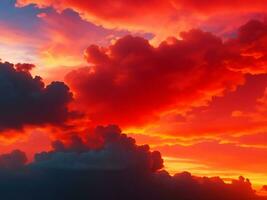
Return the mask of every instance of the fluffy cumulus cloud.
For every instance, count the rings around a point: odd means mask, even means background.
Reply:
[[[20,64],[14,65],[10,63],[0,63],[0,91],[1,95],[0,104],[0,130],[3,131],[9,129],[21,129],[27,125],[36,125],[38,126],[48,124],[57,125],[61,125],[68,119],[75,116],[75,113],[70,112],[68,109],[68,105],[72,100],[72,94],[67,86],[61,82],[53,82],[46,87],[39,76],[32,77],[29,71],[35,66],[28,64]]]
[[[266,50],[264,46],[266,38],[266,30],[267,26],[265,22],[253,20],[240,27],[235,38],[224,41],[210,33],[197,30],[193,30],[181,33],[181,39],[169,38],[161,43],[158,47],[152,46],[148,40],[140,37],[126,36],[120,39],[114,44],[107,47],[102,47],[91,45],[85,52],[86,59],[93,66],[79,69],[72,72],[66,76],[66,80],[70,86],[75,92],[79,105],[89,113],[93,121],[100,123],[118,123],[123,125],[142,124],[154,119],[155,120],[159,113],[178,109],[181,113],[191,107],[202,105],[214,96],[219,96],[225,93],[223,92],[235,90],[237,86],[244,83],[244,74],[248,73],[253,74],[260,74],[266,72]]]
[[[2,198],[13,200],[22,198],[29,199],[65,199],[104,199],[108,198],[115,199],[185,199],[201,199],[205,200],[209,199],[230,200],[238,199],[243,200],[255,200],[260,199],[253,190],[249,181],[241,177],[237,180],[233,180],[232,183],[226,184],[218,177],[210,178],[202,177],[196,177],[187,172],[179,173],[171,177],[166,171],[162,171],[163,163],[159,153],[150,151],[148,146],[140,146],[136,145],[134,139],[122,134],[117,126],[108,126],[106,127],[98,127],[86,137],[76,137],[69,140],[61,141],[57,141],[53,143],[53,150],[37,154],[35,160],[29,164],[25,164],[24,154],[18,150],[0,157],[0,166],[8,167],[0,170],[0,192]],[[88,140],[93,138],[99,140],[99,146],[93,148]],[[15,172],[13,166],[17,166]]]
[[[148,145],[137,146],[134,139],[122,134],[120,129],[116,126],[109,126],[105,127],[99,126],[89,135],[84,139],[74,134],[65,144],[61,141],[55,141],[52,145],[54,149],[53,151],[36,154],[36,161],[32,166],[45,168],[49,167],[63,169],[69,168],[72,169],[87,169],[118,170],[132,169],[143,171],[156,171],[163,167],[163,161],[159,152],[155,151],[151,152]]]

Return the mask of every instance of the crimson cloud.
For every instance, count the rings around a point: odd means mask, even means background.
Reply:
[[[76,0],[17,0],[17,5],[22,6],[33,4],[37,5],[40,7],[47,7],[51,6],[60,11],[67,9],[72,9],[79,13],[83,18],[89,21],[113,28],[116,27],[130,29],[151,31],[158,34],[172,34],[176,31],[187,30],[200,24],[205,23],[205,20],[213,19],[219,16],[224,19],[236,15],[241,16],[248,13],[261,13],[266,11],[266,0],[249,0],[245,1],[237,0],[232,1],[228,0],[227,1],[217,0],[211,2],[206,0],[202,1],[192,0],[149,0],[145,1],[127,0],[115,0],[117,1],[107,0],[100,1],[94,0],[90,1]],[[231,24],[235,23],[231,20]],[[165,28],[161,29],[163,25]]]
[[[214,96],[219,96],[225,93],[223,92],[235,90],[237,86],[244,83],[245,73],[258,74],[265,72],[266,49],[263,45],[267,35],[267,24],[253,19],[239,29],[235,38],[224,41],[220,38],[208,32],[204,32],[199,30],[193,30],[181,33],[182,39],[170,38],[164,41],[157,47],[152,46],[148,40],[140,37],[126,36],[116,41],[116,43],[107,47],[100,47],[92,44],[85,52],[85,57],[91,66],[72,71],[66,77],[66,81],[75,93],[79,107],[88,112],[91,118],[96,124],[117,123],[123,126],[140,125],[156,119],[161,113],[173,110],[178,110],[182,113],[195,106],[203,105]]]

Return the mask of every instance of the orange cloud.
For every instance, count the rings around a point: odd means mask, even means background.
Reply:
[[[231,1],[224,1],[218,0],[210,2],[205,0],[206,1],[189,0],[191,1],[181,0],[154,0],[142,1],[126,0],[128,1],[121,0],[111,1],[113,0],[96,1],[68,0],[18,0],[17,3],[20,6],[24,6],[32,3],[42,7],[52,6],[59,11],[70,8],[76,11],[85,19],[91,22],[102,25],[106,27],[115,27],[124,28],[130,30],[141,30],[150,31],[154,33],[158,36],[157,41],[161,40],[166,37],[198,26],[209,26],[207,22],[215,18],[220,20],[215,20],[225,28],[230,27],[223,21],[229,18],[235,20],[231,20],[231,27],[235,23],[239,25],[243,23],[251,17],[245,16],[246,14],[257,13],[263,13],[266,9],[266,2],[263,0],[249,0],[244,2],[239,0]]]
[[[159,150],[163,155],[173,157],[192,159],[211,167],[218,170],[222,169],[246,171],[251,171],[261,173],[265,173],[266,171],[267,161],[265,155],[267,150],[266,148],[256,147],[243,146],[238,144],[232,143],[221,143],[217,141],[208,141],[186,146],[182,145],[169,145],[161,146],[154,148]]]

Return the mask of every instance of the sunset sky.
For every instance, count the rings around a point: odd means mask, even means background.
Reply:
[[[227,183],[242,176],[249,179],[259,195],[267,195],[267,11],[267,0],[261,0],[100,0],[0,0],[0,154],[0,165],[6,166],[12,151],[17,148],[28,156],[23,165],[41,165],[37,153],[44,152],[50,155],[60,152],[61,147],[66,150],[81,145],[83,151],[89,152],[100,148],[111,138],[102,138],[102,132],[116,131],[122,138],[120,131],[136,141],[135,148],[144,148],[138,145],[150,145],[150,150],[143,150],[156,159],[159,151],[164,161],[164,166],[153,165],[153,173],[162,167],[172,175],[186,171],[197,177],[219,177]],[[106,126],[107,131],[100,128],[101,135],[96,127],[100,125]],[[97,162],[94,167],[100,166]]]

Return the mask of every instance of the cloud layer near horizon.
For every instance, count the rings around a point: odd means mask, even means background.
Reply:
[[[98,127],[85,138],[81,138],[76,135],[69,140],[64,142],[58,141],[54,142],[52,151],[36,154],[35,160],[29,164],[25,164],[25,154],[18,150],[0,156],[0,185],[5,186],[0,188],[0,193],[3,198],[15,200],[20,198],[35,199],[79,199],[81,200],[90,198],[99,199],[111,198],[114,199],[171,199],[185,199],[190,200],[197,199],[233,200],[237,198],[241,200],[258,200],[260,199],[251,188],[250,182],[242,177],[238,180],[234,180],[229,184],[224,183],[219,177],[209,178],[204,177],[202,178],[193,176],[187,172],[180,173],[173,176],[164,171],[159,171],[163,165],[160,153],[150,151],[148,146],[139,146],[135,144],[135,140],[121,133],[120,129],[116,126],[108,126],[106,127]],[[91,146],[91,141],[92,137],[100,142],[98,147]],[[12,192],[16,187],[16,193]]]

